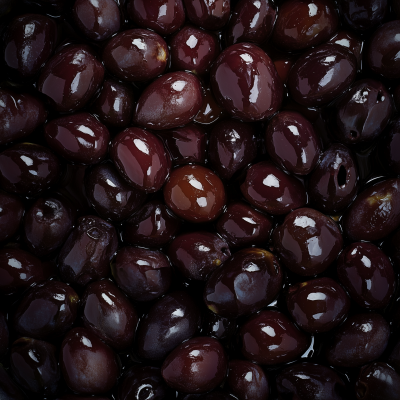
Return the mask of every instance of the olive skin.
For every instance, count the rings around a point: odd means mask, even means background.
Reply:
[[[0,242],[10,238],[15,234],[20,226],[24,212],[24,206],[20,199],[17,196],[0,191]]]
[[[270,304],[278,294],[281,289],[282,283],[282,270],[276,257],[271,253],[265,250],[257,248],[249,248],[238,251],[225,262],[222,267],[213,272],[206,284],[204,291],[204,300],[207,307],[216,314],[229,318],[234,318],[253,313]]]
[[[208,310],[203,316],[202,321],[202,335],[210,336],[222,341],[230,340],[236,332],[236,320],[222,317]]]
[[[241,351],[243,356],[249,360],[264,365],[277,365],[292,361],[301,356],[307,349],[310,343],[308,336],[299,330],[285,315],[278,311],[270,310],[264,310],[249,319],[240,329],[239,333],[241,344]]]
[[[301,208],[288,214],[282,224],[273,232],[273,241],[275,250],[283,264],[290,270],[298,275],[307,276],[315,275],[325,271],[336,258],[342,247],[343,241],[341,233],[337,225],[333,220],[321,213],[313,209],[307,208]]]
[[[287,299],[287,307],[293,319],[302,330],[311,333],[317,333],[330,331],[342,322],[347,315],[350,307],[350,299],[344,290],[337,282],[330,278],[318,278],[308,281],[292,285],[288,290]]]
[[[393,174],[400,175],[400,159],[399,155],[400,143],[400,119],[396,118],[393,123],[384,135],[382,139],[378,145],[378,151],[379,159],[389,173]]]
[[[356,314],[349,317],[334,333],[332,338],[326,346],[325,354],[326,358],[330,365],[341,367],[359,367],[380,357],[386,348],[389,339],[390,331],[389,325],[383,317],[379,314]]]
[[[281,111],[270,120],[267,127],[265,135],[266,145],[268,153],[273,161],[280,167],[291,173],[301,175],[307,175],[313,170],[317,163],[321,150],[320,142],[310,122],[297,112],[287,111]]]
[[[168,249],[168,256],[174,266],[185,276],[190,279],[206,281],[212,272],[222,265],[231,255],[228,244],[216,234],[209,232],[198,231],[198,232],[185,233],[175,238],[171,243]]]
[[[75,392],[85,394],[100,394],[109,391],[116,384],[119,373],[119,367],[117,361],[116,356],[112,350],[94,334],[85,328],[74,328],[68,332],[63,341],[61,346],[60,357],[60,365],[63,377],[69,388]]]
[[[262,50],[254,44],[246,43],[239,43],[229,47],[223,51],[214,64],[211,71],[211,85],[213,93],[218,103],[233,117],[247,122],[264,120],[272,115],[280,108],[283,97],[283,85],[281,80],[270,57]]]
[[[90,330],[110,346],[119,351],[125,350],[132,345],[138,319],[137,314],[133,306],[114,284],[107,280],[90,283],[86,288],[81,301],[82,307],[82,319],[84,327]]]
[[[358,187],[358,171],[356,162],[352,153],[346,146],[338,143],[333,143],[321,156],[319,162],[309,176],[308,185],[308,193],[311,204],[317,209],[327,214],[334,214],[339,212],[348,206],[356,196]]]
[[[6,371],[3,366],[0,366],[0,395],[2,399],[7,400],[26,400],[27,398],[21,391],[20,387],[11,378]]]
[[[347,210],[343,219],[343,229],[346,236],[353,241],[376,241],[382,239],[393,231],[400,223],[400,179],[388,179],[370,186],[359,194],[356,199]]]
[[[192,23],[201,27],[207,30],[220,30],[227,22],[230,15],[230,0],[183,0],[188,18]]]
[[[276,379],[278,394],[284,398],[290,398],[302,400],[346,400],[348,395],[348,389],[342,379],[332,369],[325,366],[306,362],[302,362],[297,364],[287,367],[280,372]]]
[[[340,95],[348,88],[355,78],[357,70],[357,61],[354,56],[341,46],[333,44],[324,44],[309,50],[301,55],[290,70],[287,84],[291,97],[298,103],[307,107],[316,107],[330,102]]]
[[[58,267],[61,278],[64,282],[79,286],[85,286],[93,280],[104,278],[109,274],[110,268],[109,264],[118,246],[117,234],[114,226],[98,217],[92,216],[86,216],[78,218],[77,225],[71,233],[62,247],[58,256]]]
[[[227,360],[222,346],[216,339],[205,337],[196,337],[185,342],[178,346],[168,355],[163,364],[161,369],[162,375],[167,384],[174,389],[184,393],[203,393],[211,390],[217,387],[225,377],[227,372]]]
[[[203,125],[208,125],[219,120],[222,116],[226,114],[225,112],[216,101],[215,97],[212,92],[210,86],[205,86],[207,87],[203,87],[203,102],[201,107],[193,121]]]
[[[332,118],[331,130],[334,136],[342,143],[349,145],[371,142],[380,135],[388,123],[392,113],[392,97],[381,82],[369,79],[356,81],[351,90],[346,93],[335,106]]]
[[[384,252],[371,243],[360,242],[352,244],[344,249],[338,259],[337,266],[337,272],[340,280],[347,290],[354,301],[362,307],[370,309],[378,309],[386,307],[389,303],[395,291],[395,274],[391,262]]]
[[[269,161],[261,161],[251,166],[247,171],[245,180],[240,187],[241,192],[248,202],[254,206],[273,215],[281,215],[286,214],[292,210],[306,205],[307,197],[306,192],[302,183],[295,178],[285,173]]]
[[[6,352],[8,348],[9,344],[9,331],[7,323],[6,318],[3,312],[0,311],[0,359],[2,359]],[[0,383],[0,387],[1,389],[1,385]]]
[[[69,286],[62,282],[52,281],[48,281],[37,285],[30,290],[21,300],[14,314],[13,321],[13,326],[17,333],[20,335],[43,340],[50,340],[54,338],[60,337],[70,329],[75,321],[77,316],[79,302],[79,298],[76,292]]]
[[[332,43],[344,47],[348,51],[354,55],[357,61],[358,68],[361,68],[361,64],[362,52],[363,43],[361,39],[357,35],[350,31],[342,30],[329,39],[328,43]]]
[[[189,295],[185,291],[170,293],[155,303],[146,315],[142,318],[138,327],[135,339],[135,346],[136,354],[141,358],[149,360],[162,360],[176,347],[184,341],[192,337],[197,331],[199,327],[201,314],[197,305]]]

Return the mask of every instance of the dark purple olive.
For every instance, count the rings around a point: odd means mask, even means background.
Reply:
[[[94,117],[90,114],[85,112],[63,117],[53,120],[46,124],[44,136],[50,148],[68,161],[73,163],[92,164],[97,163],[103,159],[107,153],[110,136],[107,128]]]
[[[133,366],[127,370],[122,379],[118,385],[118,400],[163,400],[167,399],[169,395],[172,396],[171,389],[169,389],[163,380],[161,374],[160,369],[152,366]]]
[[[0,187],[5,190],[15,194],[30,195],[35,195],[55,184],[60,177],[61,173],[61,166],[59,161],[55,155],[47,148],[43,146],[31,143],[19,143],[3,151],[0,155]]]
[[[161,131],[157,132],[171,156],[173,166],[174,165],[180,165],[192,163],[204,164],[206,157],[207,137],[200,125],[190,124],[189,125],[171,130]]]
[[[234,248],[254,245],[264,247],[268,242],[273,225],[272,219],[267,215],[259,212],[245,203],[239,202],[229,203],[226,209],[217,221],[216,228],[217,232],[226,240],[229,245]]]
[[[121,132],[113,139],[110,150],[110,155],[119,172],[129,184],[137,189],[148,193],[155,192],[161,189],[165,182],[169,173],[171,162],[169,155],[166,151],[160,139],[154,134],[142,129],[134,127],[135,128],[128,128]]]
[[[377,183],[369,187],[359,194],[356,199],[347,210],[343,220],[343,229],[348,238],[353,241],[374,241],[382,239],[399,226],[400,222],[400,179],[388,179]]]
[[[122,351],[127,349],[132,346],[138,319],[137,314],[133,306],[124,295],[118,289],[113,283],[107,280],[94,282],[87,286],[82,298],[82,319],[84,327],[90,330],[106,343],[118,351]]]
[[[227,340],[231,339],[236,332],[236,320],[222,317],[208,310],[202,317],[202,334],[208,336],[214,337],[219,340]]]
[[[183,7],[182,0],[154,0],[150,1],[144,0],[127,0],[127,8],[129,16],[137,26],[155,31],[161,35],[168,35],[178,30],[183,24],[185,20],[185,12]]]
[[[388,79],[395,79],[400,78],[400,59],[396,56],[400,50],[400,43],[397,36],[400,34],[400,20],[396,20],[385,23],[375,30],[370,39],[366,54],[367,56],[367,64],[372,71]]]
[[[335,35],[330,39],[329,39],[328,43],[332,43],[344,47],[348,51],[354,55],[357,60],[357,64],[360,70],[361,66],[362,50],[363,44],[362,40],[358,37],[352,32],[348,31],[340,31]]]
[[[281,399],[306,400],[346,400],[348,395],[349,390],[343,381],[332,369],[325,366],[303,362],[285,368],[279,374],[276,379],[277,389]]]
[[[336,258],[342,248],[343,241],[341,233],[337,225],[332,219],[313,209],[307,208],[301,208],[290,213],[279,227],[274,230],[273,237],[274,249],[285,266],[294,273],[304,276],[311,276],[321,273],[327,269]]]
[[[85,286],[92,281],[107,277],[110,271],[110,261],[116,251],[118,246],[117,233],[114,226],[98,217],[94,216],[85,216],[79,218],[76,226],[67,239],[60,251],[58,258],[58,267],[60,276],[64,282],[80,286]]]
[[[258,1],[260,0],[241,0],[236,5],[233,11],[226,30],[226,41],[228,46],[232,45],[239,42],[253,42],[257,44],[261,44],[267,40],[271,34],[273,29],[276,16],[276,10],[273,2],[270,0]]]
[[[181,344],[172,351],[165,360],[162,366],[162,375],[167,384],[174,389],[184,393],[203,393],[211,390],[217,387],[222,382],[226,375],[227,371],[227,361],[224,349],[216,339],[205,337],[196,337]]]
[[[154,304],[146,315],[142,318],[138,327],[135,339],[135,346],[136,354],[141,358],[149,360],[162,360],[174,349],[184,341],[192,337],[197,331],[200,325],[200,311],[197,305],[187,292],[180,291],[172,293],[167,295]]]
[[[95,2],[91,0],[76,0],[72,9],[72,13],[76,26],[90,39],[96,41],[101,41],[108,38],[120,30],[121,22],[121,17],[118,4],[115,0],[96,0]]]
[[[211,71],[211,86],[217,102],[233,117],[246,121],[253,121],[264,120],[272,115],[280,108],[283,97],[283,85],[281,80],[270,57],[262,50],[254,44],[246,43],[239,43],[225,49],[217,59]]]
[[[356,81],[351,90],[346,93],[334,107],[332,118],[331,132],[339,141],[347,145],[371,142],[380,135],[388,123],[392,113],[392,97],[381,82],[368,79]]]
[[[75,291],[69,286],[62,282],[54,281],[48,281],[37,285],[30,290],[21,300],[14,314],[13,321],[13,326],[16,332],[20,335],[37,339],[48,340],[60,337],[66,333],[72,326],[76,319],[78,308],[79,298]]]
[[[6,371],[3,366],[0,366],[0,395],[2,400],[27,400],[27,397],[22,393],[20,388],[11,378]]]
[[[370,309],[377,309],[386,307],[389,303],[394,293],[395,287],[395,273],[389,259],[382,250],[370,243],[359,242],[352,244],[345,248],[338,259],[337,266],[337,272],[340,280],[347,290],[354,301],[362,307]]]
[[[273,215],[279,215],[286,214],[292,210],[301,207],[305,205],[307,201],[307,197],[305,189],[302,183],[295,178],[285,173],[269,161],[262,161],[248,168],[244,183],[240,187],[242,193],[247,200],[254,206]]]
[[[7,295],[21,293],[34,283],[36,283],[49,278],[47,270],[40,260],[26,251],[16,248],[4,248],[0,250],[0,293],[3,295]]]
[[[17,232],[20,226],[24,212],[24,206],[20,199],[17,196],[0,191],[0,242],[10,238]]]
[[[325,44],[309,50],[301,55],[290,70],[288,80],[288,86],[290,94],[294,100],[302,105],[309,107],[316,107],[330,102],[343,93],[351,84],[355,78],[357,70],[357,61],[354,55],[341,46],[334,44]]]
[[[385,167],[390,174],[400,175],[400,118],[396,118],[393,123],[383,137],[379,142],[378,146],[379,152],[379,160]]]
[[[240,400],[267,400],[269,395],[270,390],[267,378],[261,367],[248,361],[240,360],[233,360],[229,362],[229,368],[226,386],[229,391]]]
[[[131,247],[123,247],[118,250],[115,259],[112,264],[112,274],[117,284],[131,299],[141,302],[154,300],[166,293],[170,286],[171,282],[171,266],[166,256],[160,251]]]
[[[216,58],[219,52],[219,43],[216,35],[194,27],[186,26],[180,30],[177,34],[172,37],[169,43],[171,51],[171,67],[175,70],[186,70],[194,73],[198,75],[202,75],[208,72],[213,62]]]
[[[342,322],[347,315],[350,307],[350,300],[343,288],[337,282],[330,278],[319,278],[290,286],[287,296],[287,307],[297,325],[306,332],[315,333],[326,332],[334,328]]]
[[[127,184],[125,180],[120,176],[115,166],[111,162],[100,164],[87,171],[85,178],[85,190],[87,198],[97,212],[102,218],[114,221],[121,221],[127,218],[145,202],[146,198],[145,193]]]
[[[307,175],[313,170],[317,163],[321,150],[320,138],[317,136],[311,123],[299,113],[291,111],[282,111],[273,117],[268,124],[265,135],[267,151],[271,158],[277,165],[291,173],[302,175]]]
[[[137,245],[147,247],[160,247],[168,243],[175,236],[181,225],[180,221],[173,215],[163,202],[153,200],[145,204],[126,221],[122,233],[123,241],[132,245]]]
[[[83,396],[69,395],[65,395],[61,397],[56,398],[58,399],[56,400],[111,400],[107,397],[106,399],[106,397],[88,396],[90,397]]]
[[[57,26],[54,20],[44,15],[36,14],[24,14],[13,19],[6,30],[4,40],[4,60],[6,65],[17,79],[33,78],[40,70],[42,66],[52,54],[55,48],[57,37]]]
[[[206,30],[220,30],[227,22],[230,15],[230,0],[183,0],[186,10],[186,14],[189,20],[194,24]]]
[[[115,355],[111,348],[98,338],[95,334],[84,328],[74,328],[68,332],[63,341],[61,346],[60,361],[61,370],[65,381],[69,388],[75,392],[86,394],[100,394],[110,391],[117,381],[119,374],[119,366]]]
[[[320,156],[320,161],[310,175],[308,183],[308,193],[311,204],[319,210],[328,214],[334,214],[344,209],[349,205],[356,195],[358,187],[358,174],[357,165],[350,150],[345,146],[341,144],[333,144]]]
[[[104,49],[102,58],[106,68],[118,78],[127,81],[148,81],[163,73],[167,65],[169,52],[167,44],[161,36],[154,32],[143,29],[131,29],[120,33],[113,37],[107,44]]]
[[[381,314],[356,314],[348,318],[336,331],[333,336],[332,340],[326,343],[326,358],[330,365],[341,367],[359,367],[376,359],[382,355],[388,343],[390,332],[389,325]]]
[[[3,312],[0,311],[0,360],[4,356],[8,348],[9,344],[9,329],[8,327],[6,318]],[[0,395],[1,393],[1,382],[0,384]]]
[[[206,306],[215,313],[224,317],[233,318],[253,313],[270,304],[277,296],[281,290],[283,275],[280,265],[276,257],[271,253],[265,250],[258,248],[249,248],[238,251],[225,262],[222,267],[213,272],[206,284],[203,295]]]
[[[382,399],[391,400],[396,400],[400,398],[400,376],[394,369],[387,364],[382,362],[375,362],[361,368],[361,370],[355,385],[357,400],[378,400]]]
[[[334,2],[330,0],[288,0],[281,4],[275,25],[272,40],[275,45],[280,49],[288,51],[296,51],[303,50],[318,45],[327,41],[337,29],[339,21]]]
[[[147,86],[141,95],[136,105],[133,119],[134,123],[141,125],[148,129],[159,130],[170,129],[187,124],[192,121],[202,106],[202,92],[200,82],[196,76],[187,72],[171,72],[160,77]]]
[[[71,112],[79,110],[85,106],[100,86],[103,80],[104,74],[104,69],[102,65],[96,58],[90,47],[86,45],[73,45],[71,44],[63,48],[48,61],[41,73],[38,81],[37,88],[40,92],[48,96],[54,109],[59,112]]]
[[[57,359],[57,350],[55,346],[49,343],[39,340],[23,337],[14,342],[11,349],[10,358],[10,370],[16,382],[26,390],[33,393],[41,395],[54,395],[57,390],[60,377],[60,371]]]
[[[195,117],[193,121],[203,125],[208,125],[216,121],[223,116],[225,112],[217,103],[215,98],[210,87],[208,86],[203,88],[203,100],[202,105],[199,111]]]
[[[19,94],[8,89],[0,89],[0,145],[24,138],[28,136],[39,126],[44,123],[47,117],[47,112],[42,102],[38,99],[26,93]]]
[[[344,20],[350,27],[352,29],[359,32],[363,32],[382,23],[388,10],[388,0],[339,0],[338,3],[339,9]]]
[[[132,88],[127,84],[120,83],[111,79],[106,79],[104,82],[98,98],[95,101],[92,107],[93,113],[97,115],[101,122],[110,127],[117,128],[125,128],[130,124],[134,106],[134,98]]]
[[[389,237],[388,240],[384,242],[383,248],[385,252],[386,255],[390,257],[391,261],[396,268],[396,269],[400,268],[400,230],[396,230],[394,234]],[[400,313],[400,308],[399,311]]]
[[[208,145],[208,159],[215,172],[223,179],[230,179],[235,173],[243,168],[253,161],[257,155],[257,141],[254,128],[252,125],[247,124],[231,119],[215,123],[210,133]]]
[[[306,351],[310,344],[310,340],[308,336],[299,330],[285,315],[278,311],[272,310],[264,310],[249,319],[240,329],[241,351],[243,356],[253,362],[266,365],[275,365],[293,361],[299,357]]]
[[[388,359],[388,363],[397,371],[398,374],[400,371],[400,343],[398,339],[396,339],[394,348],[392,350],[389,355]],[[398,321],[394,321],[394,322],[398,324]],[[398,317],[398,312],[397,315]]]
[[[185,233],[175,238],[170,245],[168,251],[168,256],[174,266],[185,276],[190,279],[205,281],[213,271],[217,269],[220,265],[228,259],[231,255],[228,244],[216,234],[209,232],[198,231],[198,232]]]
[[[220,390],[216,390],[216,391],[211,392],[200,397],[201,400],[232,400],[232,396],[231,396],[226,392]],[[191,399],[193,398],[189,397],[188,400],[193,400]],[[188,396],[193,396],[194,395],[190,395]]]

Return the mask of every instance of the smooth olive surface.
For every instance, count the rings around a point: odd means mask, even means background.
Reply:
[[[24,206],[20,199],[17,196],[0,191],[0,242],[10,238],[16,233],[21,223],[24,212]]]
[[[203,88],[203,100],[202,105],[199,111],[195,117],[193,121],[203,125],[208,125],[220,119],[226,113],[217,102],[213,93],[209,85]]]
[[[9,375],[6,371],[3,366],[0,366],[0,395],[6,400],[26,400],[26,396],[22,392],[19,386],[15,382]]]
[[[186,14],[190,22],[203,28],[209,30],[217,30],[222,28],[228,21],[230,13],[230,0],[183,0],[186,10]]]
[[[396,118],[393,123],[384,135],[382,139],[379,143],[379,158],[381,162],[386,168],[389,172],[398,175],[400,174],[400,155],[399,151],[400,147],[400,119]]]
[[[343,47],[351,53],[356,57],[358,67],[361,68],[361,63],[363,44],[362,40],[354,33],[352,31],[342,30],[329,39],[328,43],[333,43]]]

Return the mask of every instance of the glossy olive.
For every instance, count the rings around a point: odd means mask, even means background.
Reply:
[[[308,193],[311,205],[319,210],[328,214],[334,214],[344,209],[349,205],[356,195],[358,187],[358,171],[356,162],[350,150],[345,145],[334,143],[320,156],[320,161],[309,177],[308,186]]]
[[[223,116],[225,112],[219,105],[216,101],[215,97],[212,92],[211,88],[208,86],[203,89],[203,100],[202,105],[199,111],[193,120],[199,124],[207,125],[215,122]]]
[[[128,128],[121,132],[113,139],[110,150],[111,158],[120,173],[128,183],[137,189],[149,193],[157,191],[162,187],[169,173],[171,162],[169,155],[166,152],[161,140],[154,134],[139,128]]]
[[[295,178],[285,173],[269,161],[262,161],[251,166],[247,171],[245,180],[240,187],[243,196],[254,206],[273,215],[279,215],[286,214],[292,210],[301,207],[305,205],[307,201],[307,197],[305,189],[302,183]]]
[[[216,339],[205,337],[196,337],[185,342],[174,349],[165,360],[162,366],[162,375],[167,384],[174,389],[184,393],[201,393],[209,391],[217,387],[225,377],[227,372],[227,361],[224,349]]]
[[[270,365],[274,365],[292,361],[301,356],[307,349],[310,343],[308,336],[299,330],[285,315],[278,311],[270,310],[264,310],[249,319],[240,329],[241,351],[243,356],[248,359],[259,364]]]
[[[210,133],[208,145],[208,159],[215,172],[223,179],[230,179],[234,173],[251,163],[257,155],[257,141],[254,126],[231,119],[215,123]]]
[[[220,179],[210,169],[197,165],[185,165],[172,171],[170,176],[164,188],[164,198],[167,205],[178,216],[188,221],[198,223],[211,221],[217,218],[221,213],[226,201],[225,189]]]
[[[104,278],[110,273],[110,261],[117,249],[118,243],[116,230],[114,226],[98,217],[94,216],[83,216],[78,219],[77,225],[71,233],[62,247],[58,256],[58,267],[61,279],[65,282],[80,286],[85,286],[93,280]]]
[[[64,380],[70,389],[77,393],[90,394],[100,394],[109,391],[116,384],[119,373],[119,368],[116,357],[112,349],[103,342],[94,334],[87,329],[83,328],[74,328],[68,332],[63,341],[61,346],[60,359],[60,365]]]
[[[394,348],[391,351],[388,358],[388,362],[399,374],[400,368],[400,343],[397,339],[395,342]]]
[[[215,62],[211,71],[211,87],[218,103],[233,117],[246,121],[255,121],[264,120],[272,115],[280,108],[283,97],[283,85],[281,80],[270,57],[262,50],[254,44],[246,43],[239,43],[225,49]]]
[[[167,65],[168,57],[168,48],[166,43],[161,36],[154,32],[143,29],[131,29],[120,33],[113,37],[107,44],[104,49],[102,58],[106,68],[118,78],[127,81],[147,81],[152,79],[163,73]]]
[[[7,323],[6,318],[3,312],[0,311],[0,359],[4,356],[8,348],[9,344],[9,329]],[[1,389],[1,385],[0,383],[0,387]]]
[[[0,191],[0,242],[10,238],[17,232],[21,223],[24,212],[24,206],[20,199],[17,196]]]
[[[160,77],[147,86],[138,100],[134,113],[133,121],[137,124],[149,129],[157,130],[170,129],[187,124],[192,121],[202,106],[202,92],[200,82],[196,76],[187,72],[171,72]]]
[[[207,307],[216,314],[229,318],[235,318],[244,315],[248,315],[257,311],[271,303],[277,296],[281,289],[282,285],[283,274],[278,260],[273,254],[265,250],[258,248],[248,248],[239,251],[225,261],[222,267],[213,272],[206,284],[204,291],[204,300]]]
[[[210,336],[223,341],[232,339],[233,336],[236,332],[236,320],[222,317],[210,311],[203,314],[202,321],[202,335]]]
[[[313,170],[317,163],[321,150],[320,140],[316,134],[311,123],[299,113],[291,111],[282,111],[273,117],[268,124],[265,135],[267,151],[273,161],[282,168],[287,170],[288,172],[300,175],[307,175]]]
[[[396,118],[393,123],[387,131],[379,142],[379,158],[380,162],[384,165],[388,172],[398,175],[400,175],[400,119]]]
[[[325,355],[327,360],[331,365],[341,367],[359,367],[380,357],[384,351],[388,343],[390,332],[389,324],[386,321],[380,314],[356,314],[349,317],[336,331],[330,341],[326,343],[326,351]]]
[[[236,5],[231,15],[226,31],[226,43],[229,46],[238,42],[253,42],[257,44],[261,44],[267,40],[271,34],[273,29],[276,16],[276,8],[271,0],[265,0],[261,1],[257,0],[240,0]]]
[[[170,264],[166,256],[160,251],[131,247],[123,247],[118,250],[115,259],[112,264],[112,274],[119,287],[133,300],[141,302],[154,300],[167,292],[171,283],[171,275],[172,273]]]
[[[141,358],[152,360],[162,360],[176,347],[184,341],[192,337],[198,329],[200,324],[200,310],[192,298],[185,291],[171,293],[165,296],[152,306],[149,311],[140,322],[135,339],[135,346],[136,354]]]
[[[336,258],[342,247],[343,241],[341,233],[337,225],[332,219],[313,209],[307,208],[301,208],[290,213],[279,227],[274,230],[273,237],[274,249],[285,266],[294,273],[304,276],[311,276],[321,273],[327,269]]]
[[[348,88],[355,78],[357,70],[357,61],[354,55],[341,46],[334,44],[324,44],[316,47],[302,54],[295,63],[289,73],[288,82],[288,86],[291,97],[301,105],[314,107],[328,103],[333,100],[341,94]]]
[[[88,329],[98,336],[106,343],[118,351],[122,351],[128,349],[133,343],[134,336],[138,319],[137,314],[133,306],[124,295],[118,289],[113,283],[107,280],[94,282],[87,286],[83,295],[81,303],[82,305],[82,320],[84,327]]]
[[[11,378],[6,371],[3,366],[0,366],[0,395],[2,399],[7,400],[27,400],[26,396],[22,392],[19,386]]]
[[[186,10],[186,14],[188,18],[193,24],[197,25],[206,30],[220,30],[227,22],[230,15],[230,0],[183,0]]]
[[[282,3],[280,7],[273,34],[272,40],[275,45],[281,49],[288,51],[299,51],[325,42],[336,32],[339,22],[338,15],[336,11],[334,2],[330,0],[289,0]]]
[[[326,332],[332,329],[341,323],[347,315],[350,307],[350,300],[343,288],[331,278],[318,278],[309,281],[300,283],[290,286],[287,296],[287,307],[294,320],[300,328],[307,332],[314,333]]]
[[[122,234],[123,241],[132,245],[137,245],[147,247],[159,247],[168,243],[176,234],[181,226],[181,222],[173,215],[163,202],[155,200],[146,203],[139,209],[126,221]]]
[[[47,62],[40,75],[37,85],[37,89],[42,93],[48,96],[54,109],[59,112],[71,112],[79,110],[85,106],[100,86],[103,80],[104,74],[104,69],[102,65],[96,58],[91,48],[86,45],[75,45],[71,44],[63,48]]]
[[[57,350],[55,346],[49,343],[39,340],[23,337],[14,342],[11,349],[10,358],[10,369],[13,376],[17,383],[22,386],[25,390],[36,394],[49,395],[55,394],[57,390],[60,377],[60,371],[57,360]]]
[[[36,194],[48,188],[56,183],[60,176],[61,172],[61,166],[56,156],[46,147],[30,143],[20,143],[9,148],[0,153],[0,187],[5,190],[15,194],[30,195]]]
[[[358,68],[361,68],[361,63],[363,43],[361,39],[352,32],[342,30],[333,36],[328,42],[344,47],[347,50],[354,55],[357,61]]]
[[[50,340],[61,336],[69,330],[75,321],[77,314],[79,302],[79,298],[75,291],[69,286],[62,282],[54,281],[48,281],[37,285],[30,290],[22,299],[18,305],[13,317],[13,326],[16,332],[22,336],[45,340]]]
[[[372,241],[382,239],[396,229],[400,223],[400,179],[388,179],[377,183],[369,187],[359,194],[356,199],[347,210],[343,220],[343,229],[348,238],[353,241],[361,241],[359,240]]]

